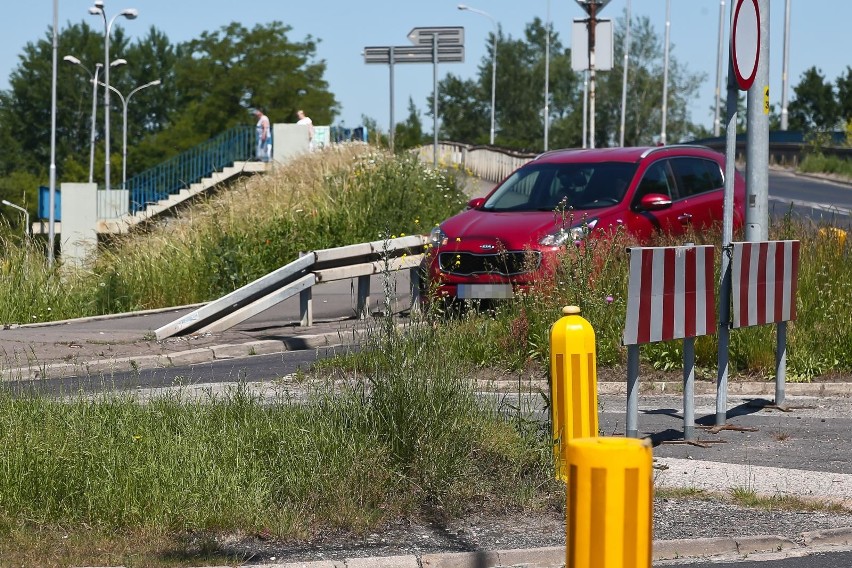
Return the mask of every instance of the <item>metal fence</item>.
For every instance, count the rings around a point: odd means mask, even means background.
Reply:
[[[127,180],[127,202],[117,207],[106,203],[104,199],[98,199],[98,219],[108,219],[119,217],[127,213],[132,214],[160,201],[236,162],[250,160],[255,156],[255,128],[250,125],[241,125],[232,128],[213,138]],[[108,193],[121,193],[114,190]]]
[[[451,142],[441,142],[438,146],[438,162],[444,166],[456,166],[482,179],[496,183],[501,181],[519,167],[532,160],[537,154],[520,152],[488,146],[476,146]],[[426,145],[418,148],[420,159],[427,163],[433,162],[433,145]]]

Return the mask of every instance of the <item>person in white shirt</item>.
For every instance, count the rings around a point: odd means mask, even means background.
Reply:
[[[313,123],[311,119],[305,115],[304,111],[300,109],[297,112],[297,124],[302,125],[308,125],[309,145],[312,150],[313,148],[314,130]]]

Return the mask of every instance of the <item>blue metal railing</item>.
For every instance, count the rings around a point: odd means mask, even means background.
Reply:
[[[127,180],[127,187],[129,191],[129,212],[133,214],[189,186],[238,161],[250,160],[255,156],[256,146],[254,125],[241,125],[232,128],[209,140]]]

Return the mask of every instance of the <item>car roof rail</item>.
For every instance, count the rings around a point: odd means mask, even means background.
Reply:
[[[532,160],[533,161],[552,155],[560,153],[575,152],[580,151],[585,149],[582,148],[562,148],[558,149],[554,149],[543,152],[535,156]]]
[[[672,144],[670,145],[666,145],[650,147],[641,154],[640,159],[645,158],[654,152],[661,151],[675,147],[682,148],[691,148],[705,150],[716,151],[706,145],[692,144]]]

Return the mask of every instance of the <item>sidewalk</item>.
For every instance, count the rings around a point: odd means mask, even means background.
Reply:
[[[727,442],[704,449],[686,445],[658,445],[655,449],[655,485],[659,488],[681,488],[723,493],[745,488],[762,495],[789,496],[827,501],[852,507],[852,471],[846,462],[852,454],[844,429],[850,424],[839,419],[852,417],[852,393],[852,383],[787,384],[787,396],[806,409],[796,414],[771,414],[748,406],[748,397],[771,398],[775,390],[772,382],[730,383],[730,424],[757,426],[761,431],[750,435],[740,432],[717,435],[716,440]],[[309,328],[301,328],[295,322],[249,321],[225,332],[156,341],[153,330],[190,312],[195,306],[31,325],[13,326],[0,330],[0,368],[3,380],[52,378],[99,371],[164,367],[352,343],[367,325],[351,318],[319,321]],[[828,545],[852,547],[852,522],[828,530],[805,526],[792,535],[787,527],[761,535],[702,538],[655,540],[654,560],[714,556],[734,557],[763,552],[795,552]],[[564,563],[565,546],[514,550],[492,550],[486,553],[442,553],[262,565],[268,567],[352,568],[362,566],[456,568],[515,565],[557,567]],[[654,432],[655,442],[676,438],[679,426],[680,382],[643,382],[640,432]],[[599,383],[601,402],[601,430],[618,435],[625,384],[617,382]],[[713,415],[713,384],[698,382],[696,416]],[[780,443],[781,432],[795,434]],[[817,408],[821,405],[837,405],[834,410]],[[496,384],[509,393],[514,386]],[[775,527],[769,518],[765,526]]]

